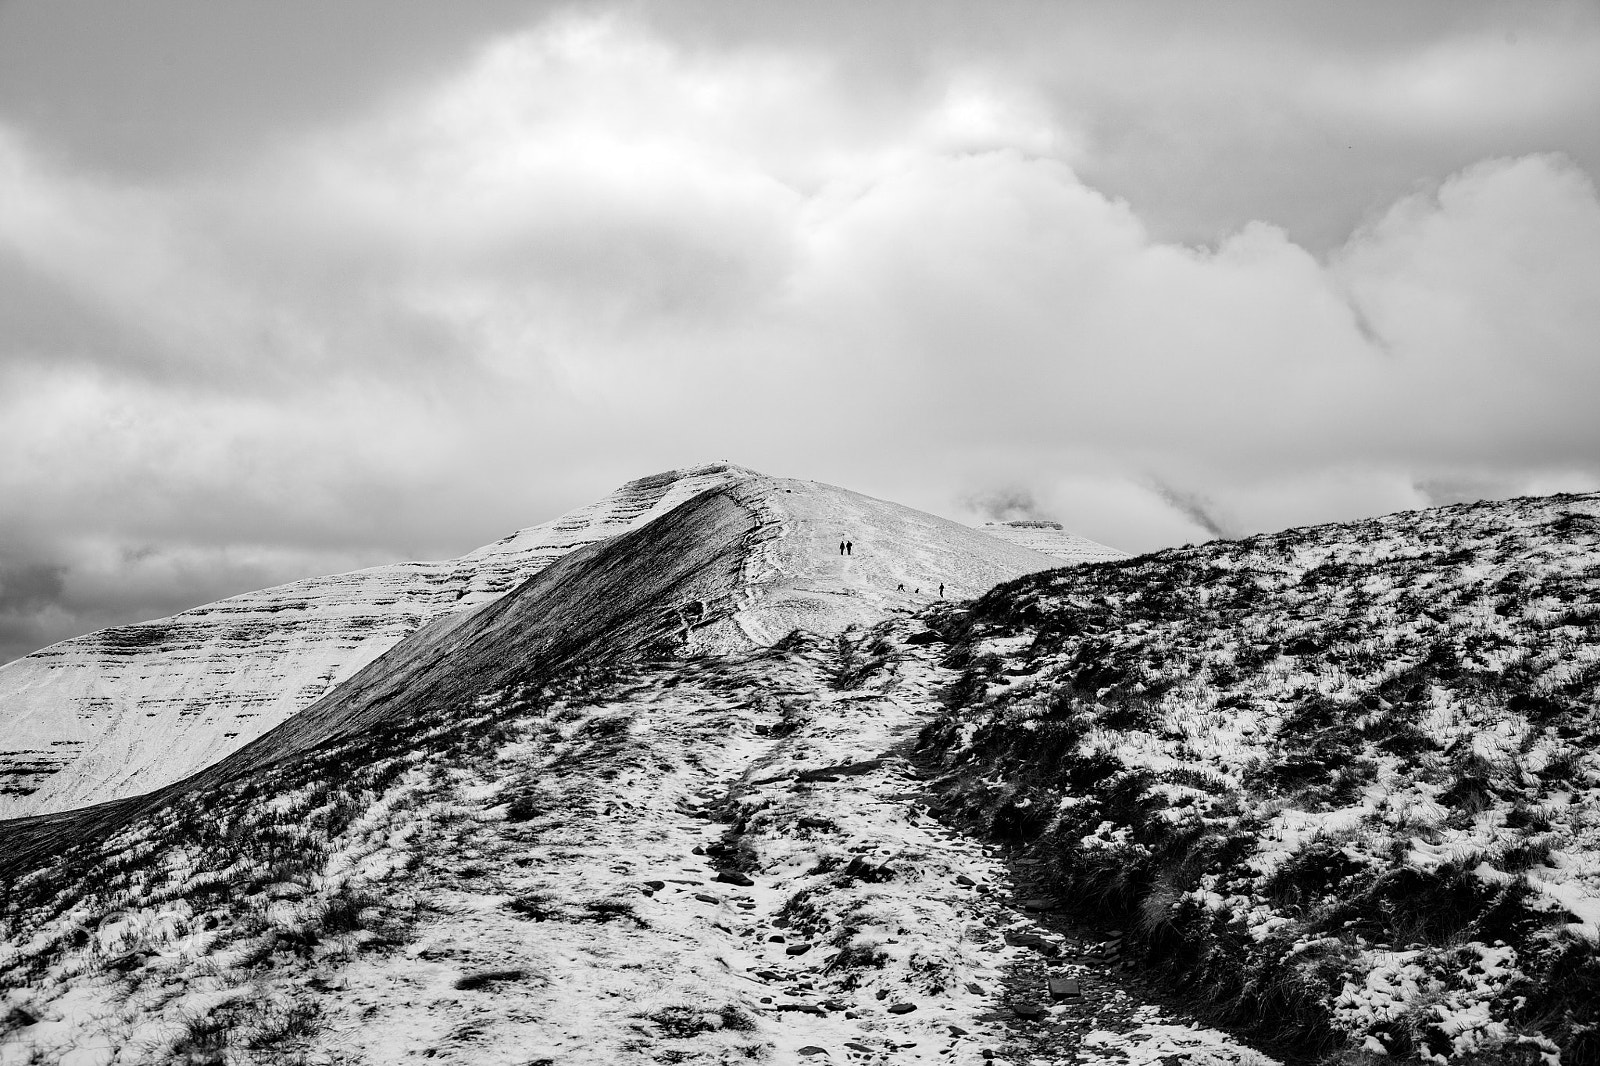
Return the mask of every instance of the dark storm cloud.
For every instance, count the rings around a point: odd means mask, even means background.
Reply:
[[[591,499],[638,474],[722,456],[769,471],[826,479],[937,511],[1050,518],[1129,550],[1423,505],[1466,483],[1511,493],[1600,487],[1600,360],[1600,204],[1594,186],[1600,18],[1586,5],[1362,7],[1077,5],[475,7],[457,23],[410,6],[348,7],[306,23],[306,8],[153,4],[148,25],[68,19],[59,4],[0,9],[0,446],[8,558],[62,584],[9,623],[44,639],[296,576],[399,558],[450,556]]]

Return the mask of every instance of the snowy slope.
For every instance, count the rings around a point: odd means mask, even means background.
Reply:
[[[110,629],[59,643],[0,668],[0,819],[69,808],[157,788],[191,773],[264,733],[323,695],[430,619],[487,602],[570,551],[643,524],[708,489],[752,476],[754,472],[720,462],[641,478],[592,504],[448,562],[398,564],[306,580],[226,599],[163,619]]]
[[[1060,523],[1040,520],[1021,520],[1015,521],[985,523],[980,529],[985,533],[1064,561],[1069,564],[1109,561],[1130,558],[1129,553],[1065,531]]]
[[[951,815],[1035,843],[1054,893],[1095,902],[1145,955],[1235,1011],[1292,1032],[1302,1043],[1346,1049],[1339,1063],[1394,1060],[1463,1063],[1600,1062],[1600,493],[1490,502],[1400,514],[1156,553],[1116,566],[1065,568],[998,587],[941,628],[959,643],[947,661],[966,664],[944,720],[924,736],[949,762],[943,805]],[[1263,1006],[1259,989],[1294,989],[1283,1006]]]

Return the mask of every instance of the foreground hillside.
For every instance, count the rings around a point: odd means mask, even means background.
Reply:
[[[1115,941],[1052,916],[1018,890],[998,850],[929,818],[924,774],[907,754],[958,672],[942,667],[930,633],[904,618],[826,640],[796,635],[769,649],[525,670],[468,699],[431,704],[231,782],[201,785],[131,819],[105,842],[61,849],[9,884],[0,913],[0,1063],[333,1063],[584,1064],[773,1062],[946,1063],[1053,1061],[1273,1066],[1275,1060],[1194,1019],[1122,971]]]
[[[933,621],[954,644],[944,662],[962,670],[942,717],[923,732],[923,751],[943,760],[938,810],[953,821],[1026,847],[1044,888],[1126,929],[1143,962],[1200,991],[1219,1014],[1341,1061],[1600,1063],[1600,500],[1593,495],[1479,504],[1289,532],[1021,578]]]

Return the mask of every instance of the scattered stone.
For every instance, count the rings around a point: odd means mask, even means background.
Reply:
[[[777,981],[783,979],[781,974],[769,969],[762,969],[764,970],[753,971],[755,976],[767,981]]]
[[[783,943],[786,941],[786,937],[782,934],[772,934],[768,936],[768,942],[777,943]]]
[[[1051,977],[1048,982],[1050,995],[1054,998],[1067,998],[1078,997],[1082,995],[1079,980],[1075,978],[1059,977]]]
[[[803,955],[811,949],[812,944],[808,943],[798,943],[788,945],[786,949],[786,954],[792,956]]]
[[[666,887],[667,882],[663,880],[651,880],[644,882],[645,887],[652,891],[659,891]]]
[[[791,1013],[795,1012],[821,1016],[826,1013],[823,1007],[815,1004],[805,1003],[779,1003],[776,1008],[779,1013]]]
[[[1047,912],[1056,910],[1059,906],[1058,901],[1044,897],[1024,900],[1022,904],[1025,910],[1037,912]]]
[[[964,874],[959,874],[954,879],[957,884],[969,887],[975,887],[977,884],[976,880],[969,876]]]
[[[1013,1012],[1017,1017],[1029,1020],[1036,1020],[1044,1017],[1048,1014],[1047,1009],[1039,1005],[1027,1002],[1015,1002],[1010,1005]]]
[[[706,893],[695,893],[694,898],[699,901],[711,904],[720,904],[723,900],[718,896]]]
[[[702,856],[706,855],[706,851],[704,847],[697,845],[692,848],[692,854],[698,856]]]
[[[914,1012],[917,1008],[915,1004],[902,1002],[890,1005],[887,1009],[890,1014],[902,1015]]]
[[[754,887],[755,881],[747,875],[736,871],[720,871],[716,877],[716,881],[742,887]]]
[[[866,1045],[856,1042],[845,1042],[843,1046],[849,1049],[864,1053],[871,1053],[873,1049]]]
[[[808,1045],[798,1049],[798,1054],[803,1055],[808,1057],[820,1054],[825,1055],[829,1054],[826,1049],[813,1045]]]
[[[981,985],[970,981],[965,983],[965,989],[969,994],[976,995],[985,995],[985,992]]]
[[[454,987],[459,990],[475,990],[485,988],[497,983],[520,980],[527,975],[526,971],[520,969],[485,971],[464,975],[456,980]]]
[[[1022,932],[1006,932],[1005,937],[1006,942],[1012,946],[1031,947],[1048,956],[1055,956],[1060,952],[1057,945],[1038,934]]]

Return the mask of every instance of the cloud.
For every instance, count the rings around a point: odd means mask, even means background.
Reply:
[[[1550,152],[1478,160],[1390,202],[1330,252],[1304,247],[1282,225],[1251,220],[1200,246],[1164,240],[1135,205],[1093,184],[1107,150],[1094,122],[1076,122],[1036,69],[957,60],[903,77],[868,77],[820,49],[785,49],[769,41],[690,45],[624,17],[561,16],[487,42],[464,67],[263,147],[248,166],[134,181],[84,169],[0,124],[0,275],[27,297],[0,302],[0,496],[8,500],[7,560],[28,593],[6,601],[12,646],[325,568],[459,552],[582,503],[634,475],[722,456],[779,473],[818,477],[947,513],[1056,517],[1078,532],[1132,549],[1423,505],[1451,485],[1600,487],[1600,431],[1585,402],[1600,391],[1592,349],[1600,318],[1600,201],[1582,168]]]

